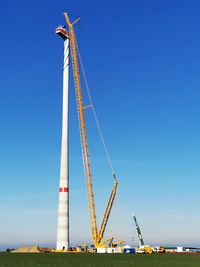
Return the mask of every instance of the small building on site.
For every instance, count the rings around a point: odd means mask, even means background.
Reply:
[[[192,247],[187,247],[180,246],[176,247],[165,247],[166,252],[171,253],[178,253],[191,252],[189,253],[193,252],[195,253],[196,252],[200,252],[200,248]]]
[[[177,252],[191,252],[189,253],[194,252],[195,253],[196,252],[200,252],[200,248],[192,247],[177,247]]]
[[[135,252],[135,248],[134,248],[129,245],[125,245],[123,249],[124,254],[125,253],[129,253],[134,254]]]
[[[110,254],[115,253],[122,253],[123,252],[123,248],[119,246],[115,247],[111,247],[105,248],[97,248],[97,253],[106,253]]]
[[[107,253],[107,248],[97,248],[97,253]]]

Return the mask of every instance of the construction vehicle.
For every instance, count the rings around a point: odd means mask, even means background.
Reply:
[[[113,169],[111,165],[112,174],[114,179],[114,185],[109,198],[99,231],[98,231],[94,196],[91,170],[89,152],[87,139],[85,117],[85,110],[88,108],[92,108],[97,125],[98,130],[100,131],[99,123],[98,123],[96,115],[90,93],[89,96],[90,104],[85,106],[83,105],[83,101],[81,85],[80,78],[79,63],[82,69],[82,63],[79,52],[73,26],[81,19],[78,19],[72,23],[71,22],[67,13],[64,13],[65,19],[68,26],[69,31],[70,47],[73,73],[75,90],[78,118],[80,134],[82,152],[84,171],[86,183],[88,202],[90,218],[91,226],[92,237],[95,248],[100,248],[109,247],[106,245],[106,241],[110,241],[112,238],[104,241],[103,238],[106,227],[111,211],[116,194],[118,183]],[[109,163],[111,163],[108,157],[108,151],[105,145],[104,138],[103,140],[102,132],[100,132],[100,136],[103,142],[104,147]],[[87,88],[87,82],[85,82],[86,86]]]
[[[124,246],[125,242],[126,241],[121,240],[121,241],[116,242],[112,244],[113,247],[120,246]]]
[[[164,247],[163,246],[159,246],[157,249],[157,253],[165,253],[166,251]]]
[[[148,245],[146,245],[142,236],[142,234],[137,220],[136,215],[133,215],[133,219],[135,223],[136,228],[139,240],[139,246],[136,250],[137,253],[139,253],[152,254],[154,252],[152,247]]]

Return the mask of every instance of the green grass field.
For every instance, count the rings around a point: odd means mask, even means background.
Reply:
[[[28,254],[0,253],[0,267],[38,267],[36,266],[45,267],[61,267],[65,266],[74,267],[124,267],[132,266],[137,267],[200,267],[200,255],[176,255],[162,254],[146,255],[124,254],[63,254],[59,253],[55,254],[51,253],[37,254]]]

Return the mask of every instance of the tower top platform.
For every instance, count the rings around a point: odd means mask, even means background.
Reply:
[[[55,31],[55,33],[59,35],[63,40],[69,39],[69,34],[65,27],[66,26],[58,26]]]

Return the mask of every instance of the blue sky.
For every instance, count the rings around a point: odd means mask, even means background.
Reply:
[[[108,146],[119,183],[119,191],[106,235],[108,237],[114,234],[116,238],[130,243],[132,239],[132,229],[131,214],[137,214],[146,244],[176,244],[199,245],[199,235],[200,217],[199,213],[200,137],[200,110],[199,105],[200,91],[200,36],[199,1],[170,0],[166,1],[132,1],[128,0],[122,1],[24,1],[2,1],[1,7],[0,92],[1,133],[0,144],[0,212],[0,247],[15,246],[27,244],[55,245],[56,234],[61,129],[62,76],[63,42],[53,32],[57,25],[64,24],[63,12],[67,10],[73,19],[81,16],[81,22],[76,25],[76,33],[98,117]],[[82,164],[73,82],[71,76],[70,99],[70,205],[71,216],[70,238],[72,244],[90,242],[90,228]],[[86,115],[98,219],[102,217],[108,195],[112,187],[112,180],[90,110]]]

